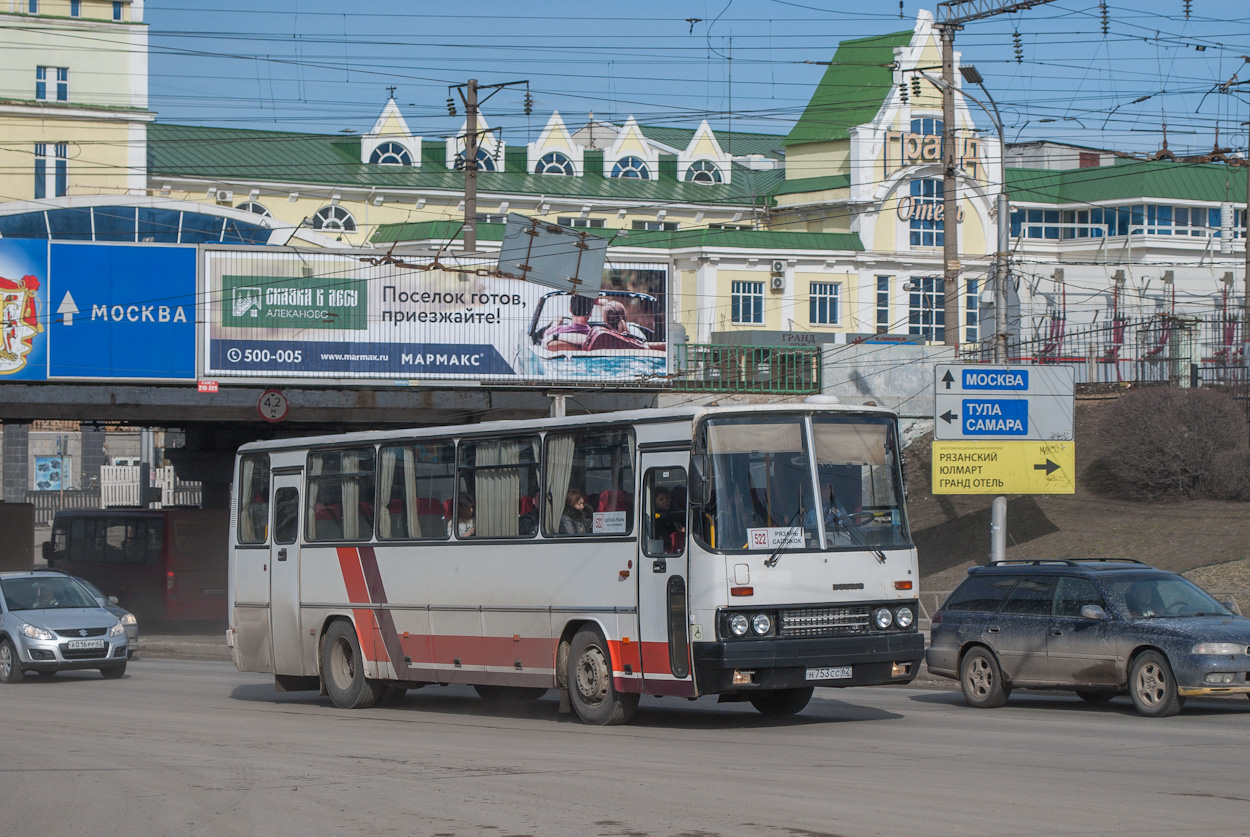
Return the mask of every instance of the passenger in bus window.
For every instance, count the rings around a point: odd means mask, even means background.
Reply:
[[[571,489],[567,492],[565,508],[560,520],[558,530],[560,534],[569,535],[590,534],[592,530],[592,522],[593,516],[588,506],[587,499],[584,493],[577,489]]]
[[[472,495],[467,493],[463,493],[458,497],[457,510],[457,519],[455,523],[455,531],[458,538],[467,538],[475,536],[474,509],[474,503]],[[448,534],[451,535],[451,521],[448,525]]]
[[[662,539],[666,544],[671,542],[674,532],[685,532],[684,508],[680,509],[675,507],[672,496],[668,488],[662,486],[656,488],[652,496],[652,513],[654,521],[654,537]]]

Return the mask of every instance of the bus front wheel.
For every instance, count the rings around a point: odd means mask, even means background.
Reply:
[[[611,659],[607,643],[599,631],[592,628],[582,628],[573,636],[568,659],[567,682],[572,708],[583,722],[594,725],[616,725],[626,723],[636,711],[640,696],[636,693],[624,694],[617,691],[613,682]]]
[[[333,623],[327,631],[322,644],[321,673],[327,692],[335,706],[346,709],[366,708],[374,706],[382,695],[383,685],[379,682],[366,678],[364,674],[364,663],[354,627],[351,623],[341,620]]]
[[[750,696],[750,702],[757,711],[767,716],[787,716],[796,714],[806,707],[814,692],[814,687],[806,687],[766,691]]]

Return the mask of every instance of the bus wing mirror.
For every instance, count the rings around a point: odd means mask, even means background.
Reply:
[[[707,460],[706,455],[696,454],[691,456],[690,469],[690,475],[688,491],[688,502],[693,507],[702,507],[707,501]]]
[[[49,541],[44,541],[41,547],[43,560],[50,566],[52,566],[53,560],[53,556],[52,543]]]

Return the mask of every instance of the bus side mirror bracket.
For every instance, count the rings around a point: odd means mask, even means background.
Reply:
[[[707,500],[707,458],[705,454],[692,454],[690,462],[690,474],[688,490],[688,502],[691,507],[703,507]]]

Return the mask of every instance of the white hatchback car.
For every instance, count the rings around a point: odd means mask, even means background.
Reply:
[[[28,671],[50,674],[63,670],[96,668],[107,679],[120,678],[125,673],[128,656],[128,640],[125,626],[98,602],[77,580],[58,572],[0,573],[0,683],[19,683]]]

